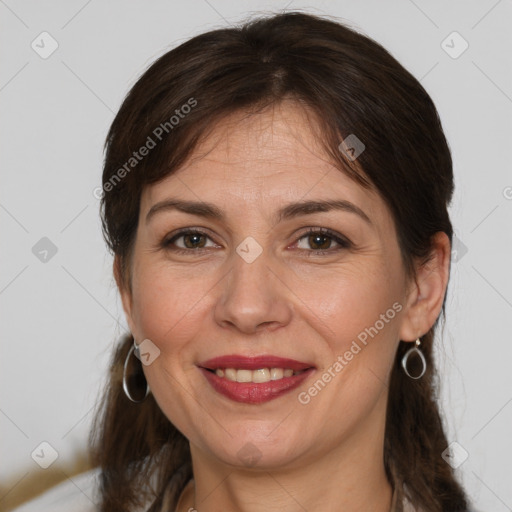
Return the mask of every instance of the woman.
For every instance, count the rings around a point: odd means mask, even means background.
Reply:
[[[469,502],[444,455],[448,445],[435,394],[434,335],[444,304],[449,275],[452,228],[447,209],[453,190],[452,160],[435,106],[419,82],[376,42],[335,21],[299,13],[288,13],[254,20],[239,28],[218,30],[197,36],[159,58],[140,78],[126,98],[108,133],[103,179],[102,216],[104,235],[114,255],[114,272],[130,331],[114,353],[108,387],[90,439],[96,468],[82,483],[92,487],[83,508],[70,496],[66,510],[235,511],[468,511]]]

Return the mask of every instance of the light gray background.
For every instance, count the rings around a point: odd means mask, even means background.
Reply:
[[[1,250],[0,303],[2,313],[0,382],[1,482],[41,470],[30,455],[43,440],[51,444],[63,462],[84,446],[95,400],[103,381],[111,348],[126,325],[111,274],[112,260],[101,237],[97,200],[92,191],[101,184],[102,146],[108,128],[122,100],[141,72],[158,56],[197,33],[239,21],[254,12],[298,9],[340,17],[382,44],[421,81],[437,105],[453,155],[457,189],[451,211],[459,243],[448,292],[448,318],[438,355],[442,376],[441,394],[449,429],[449,442],[457,441],[470,455],[459,467],[466,488],[481,511],[512,511],[511,462],[512,390],[510,321],[512,317],[512,180],[509,159],[512,142],[511,1],[376,1],[279,1],[189,0],[185,2],[155,1],[0,1],[0,112],[2,180],[0,191]],[[60,46],[48,59],[42,59],[30,46],[43,30],[49,32]],[[470,44],[456,60],[447,54],[440,43],[455,30]],[[42,237],[50,238],[58,252],[44,263],[31,250]],[[450,44],[457,50],[460,40]]]

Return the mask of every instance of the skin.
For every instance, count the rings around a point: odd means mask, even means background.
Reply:
[[[439,232],[433,239],[431,259],[427,265],[417,264],[415,279],[408,279],[401,258],[394,223],[388,207],[375,191],[362,188],[328,161],[314,134],[320,132],[311,115],[289,100],[253,116],[234,114],[220,122],[198,148],[190,162],[166,179],[143,190],[131,268],[131,289],[123,284],[117,258],[113,266],[127,320],[137,343],[149,338],[161,353],[144,371],[153,395],[165,415],[189,439],[195,480],[182,495],[179,512],[195,507],[199,512],[235,510],[256,512],[265,511],[329,510],[389,512],[393,492],[384,472],[383,445],[390,370],[399,341],[412,341],[429,330],[440,313],[448,279],[450,246],[447,235]],[[269,402],[257,405],[233,402],[212,389],[196,365],[210,358],[233,353],[252,356],[272,354],[314,364],[315,372],[299,388]],[[403,307],[307,405],[298,402],[298,394],[307,389],[348,349],[359,334],[374,323],[396,302]],[[345,199],[365,212],[372,224],[351,212],[331,210],[275,222],[272,216],[277,209],[289,203],[314,199]],[[172,210],[159,211],[146,223],[146,215],[152,206],[168,197],[213,203],[226,215],[222,221]],[[190,251],[182,255],[161,244],[180,228],[197,228],[207,232],[207,237],[180,237],[173,246]],[[251,264],[242,259],[235,249],[250,235],[264,250]],[[332,238],[308,240],[307,227],[330,229],[351,241],[350,247],[342,247]],[[237,452],[250,442],[259,460],[255,464],[243,460]],[[319,248],[330,252],[318,256]]]

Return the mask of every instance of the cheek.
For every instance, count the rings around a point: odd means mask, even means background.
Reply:
[[[399,326],[399,318],[403,305],[399,302],[401,298],[401,281],[398,273],[392,274],[390,266],[374,260],[373,265],[365,266],[364,271],[355,270],[325,281],[324,290],[329,289],[329,294],[323,293],[317,288],[315,293],[310,293],[307,304],[315,304],[317,316],[321,321],[316,320],[318,330],[326,342],[323,346],[322,367],[317,378],[328,380],[325,391],[320,391],[324,398],[313,398],[327,419],[339,422],[341,417],[349,423],[358,421],[358,417],[369,412],[384,389],[389,376],[397,345]]]
[[[336,281],[336,290],[327,296],[318,292],[309,296],[310,303],[316,303],[322,311],[322,321],[317,323],[316,331],[320,331],[324,340],[322,355],[322,367],[318,370],[317,380],[310,383],[310,388],[303,388],[302,403],[308,399],[310,406],[315,412],[314,416],[325,425],[326,442],[349,431],[364,418],[370,415],[385,391],[395,353],[398,337],[398,321],[401,305],[396,299],[400,297],[398,289],[378,272],[354,275]],[[329,425],[339,425],[339,430],[331,430]],[[318,384],[318,379],[327,382]]]
[[[187,326],[190,327],[191,321],[200,311],[200,299],[205,296],[207,289],[202,281],[160,268],[158,265],[148,265],[140,268],[137,278],[134,282],[134,306],[133,317],[139,337],[148,338],[158,345],[165,344],[169,339],[173,339],[173,345],[179,345],[181,340],[185,341],[188,337]]]
[[[144,372],[154,397],[160,408],[172,423],[189,437],[195,435],[189,426],[196,423],[195,401],[191,401],[190,396],[194,393],[190,383],[197,378],[197,370],[193,362],[193,346],[190,342],[196,338],[205,320],[205,302],[201,300],[212,286],[207,286],[204,279],[195,279],[191,276],[163,269],[154,264],[140,267],[134,286],[134,319],[140,340],[149,338],[160,350],[159,355],[152,364],[144,367]]]
[[[390,272],[377,262],[372,265],[368,265],[363,268],[353,268],[349,271],[335,272],[321,277],[317,276],[313,281],[303,282],[297,292],[305,306],[303,310],[305,315],[316,319],[317,328],[335,345],[337,349],[342,349],[362,332],[369,328],[378,322],[378,329],[382,330],[381,315],[386,315],[385,321],[396,317],[396,312],[393,308],[393,304],[401,297],[398,280],[391,277]],[[392,322],[384,322],[387,326]],[[386,312],[391,309],[387,317]]]

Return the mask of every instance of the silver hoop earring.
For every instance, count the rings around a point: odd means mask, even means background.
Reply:
[[[404,355],[401,362],[404,370],[408,377],[416,380],[421,378],[425,374],[427,367],[426,360],[422,352],[418,347],[420,346],[420,339],[418,338],[415,343],[415,346],[407,351]],[[408,367],[408,363],[411,356],[413,355],[419,358],[422,366],[419,375],[414,376],[409,372]]]
[[[125,360],[123,372],[123,378],[122,383],[124,392],[129,400],[135,403],[141,403],[147,396],[150,390],[145,377],[140,359],[139,349],[134,340],[134,344],[130,349]],[[134,359],[131,354],[136,354]]]

